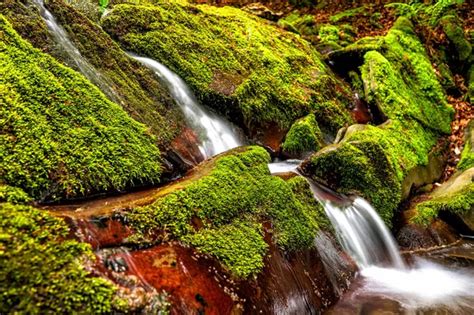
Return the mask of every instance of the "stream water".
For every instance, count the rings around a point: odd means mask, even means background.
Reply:
[[[211,112],[199,104],[196,98],[190,89],[180,77],[162,64],[152,59],[131,54],[130,56],[139,61],[152,70],[165,83],[176,102],[181,109],[190,127],[196,132],[201,143],[199,147],[202,154],[207,158],[226,151],[236,147],[242,145],[235,128],[228,122],[224,119]]]
[[[339,314],[370,313],[369,310],[411,314],[427,313],[442,314],[474,314],[474,275],[472,271],[457,267],[440,265],[417,256],[411,256],[412,263],[408,265],[404,260],[390,231],[370,204],[362,198],[356,198],[350,203],[337,203],[327,200],[325,193],[314,182],[309,181],[311,188],[316,199],[323,205],[324,209],[334,228],[341,245],[357,264],[359,268],[359,275],[347,294],[333,307],[330,313]]]

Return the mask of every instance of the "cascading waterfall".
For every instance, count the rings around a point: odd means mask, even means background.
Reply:
[[[52,14],[45,6],[43,0],[33,0],[33,2],[38,8],[42,17],[55,41],[57,45],[61,47],[66,54],[70,61],[74,63],[77,69],[90,81],[101,89],[101,91],[107,95],[107,97],[113,101],[123,105],[124,103],[116,93],[110,80],[103,75],[92,66],[81,54],[77,48],[69,38],[65,30],[56,20]]]
[[[373,296],[398,302],[406,313],[415,313],[419,310],[430,309],[442,310],[443,314],[474,314],[474,275],[464,270],[448,270],[442,266],[414,256],[414,264],[409,266],[403,261],[397,245],[390,231],[375,210],[367,201],[358,197],[353,200],[349,198],[330,193],[311,180],[307,178],[309,184],[315,198],[324,208],[327,215],[333,226],[340,243],[344,250],[351,256],[358,266],[363,283],[341,301],[343,305],[355,305],[364,301],[373,301]],[[327,273],[335,272],[338,263],[334,256],[334,250],[328,249],[327,242],[323,235],[317,235],[315,244],[319,251]],[[268,165],[269,169],[272,174],[284,172],[293,172],[300,175],[293,161],[277,161]],[[340,295],[337,278],[328,275],[333,283],[336,293]],[[332,314],[338,314],[337,305]],[[355,306],[354,310],[359,309]]]
[[[176,74],[162,64],[152,59],[131,54],[129,55],[155,72],[158,77],[166,84],[171,94],[183,112],[186,119],[191,128],[197,133],[201,143],[199,147],[205,158],[209,157],[236,147],[241,145],[236,132],[228,122],[207,110],[200,105],[191,91],[184,81]]]

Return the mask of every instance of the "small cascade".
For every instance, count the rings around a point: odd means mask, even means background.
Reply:
[[[56,20],[52,14],[45,6],[43,0],[33,0],[34,4],[38,7],[41,15],[56,43],[67,55],[71,62],[73,62],[76,68],[90,81],[94,84],[113,101],[123,105],[123,102],[114,90],[113,85],[108,78],[104,76],[91,65],[81,54],[77,48],[69,38],[66,31]]]
[[[207,110],[199,104],[192,92],[183,80],[176,74],[162,64],[152,59],[131,54],[129,55],[155,72],[158,77],[166,84],[171,94],[183,112],[186,119],[191,128],[197,133],[201,142],[200,147],[201,153],[207,158],[226,151],[241,145],[238,135],[230,123]]]
[[[278,160],[268,164],[268,168],[269,168],[271,174],[284,173],[290,172],[295,173],[297,173],[297,168],[302,161],[301,160],[293,159],[288,159],[290,160],[280,161]]]

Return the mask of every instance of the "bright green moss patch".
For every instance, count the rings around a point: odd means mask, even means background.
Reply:
[[[32,201],[32,198],[21,189],[19,188],[6,185],[0,184],[0,202],[9,202],[13,204],[20,204],[27,203]]]
[[[287,134],[284,142],[282,145],[282,149],[286,152],[293,154],[299,154],[312,151],[316,151],[320,149],[324,144],[323,138],[314,114],[310,114],[294,123]]]
[[[465,170],[469,168],[474,167],[474,120],[471,120],[467,126],[465,130],[465,136],[464,147],[459,161],[457,167],[460,170]]]
[[[161,171],[159,152],[146,128],[133,120],[117,105],[108,101],[100,91],[77,73],[61,65],[51,57],[40,52],[18,36],[6,20],[0,15],[0,180],[6,184],[24,189],[29,195],[38,200],[83,196],[93,192],[124,188],[145,183],[158,182]]]
[[[453,112],[452,108],[448,107],[445,95],[421,43],[406,24],[407,20],[400,18],[384,39],[381,49],[382,53],[370,51],[365,54],[365,62],[361,68],[362,78],[364,82],[366,99],[370,103],[375,104],[388,118],[402,120],[409,118],[419,121],[427,128],[448,134],[450,133],[450,124]]]
[[[173,236],[186,242],[192,242],[203,251],[217,257],[236,275],[241,276],[253,273],[261,268],[263,238],[258,224],[250,223],[270,220],[273,225],[273,232],[277,244],[286,249],[295,250],[310,246],[317,231],[321,212],[320,206],[308,201],[307,197],[301,200],[294,191],[296,185],[280,178],[271,176],[268,169],[269,155],[262,147],[249,147],[244,150],[237,150],[217,158],[209,172],[187,185],[164,196],[148,206],[133,209],[127,216],[132,226],[145,237],[155,235],[157,230],[164,230]],[[234,249],[236,255],[243,254],[242,249],[246,246],[253,249],[250,258],[229,256]],[[254,231],[251,237],[241,239],[239,229],[243,226]],[[201,222],[203,228],[197,230],[192,223]],[[298,190],[302,191],[304,186],[300,185]],[[217,246],[218,240],[223,242]],[[239,261],[247,265],[243,267]],[[259,263],[255,262],[259,256]],[[206,245],[206,241],[212,242]]]
[[[111,313],[115,289],[111,282],[104,279],[93,277],[84,269],[83,264],[94,258],[89,245],[70,240],[64,240],[69,231],[63,220],[53,217],[42,211],[26,206],[17,206],[7,203],[0,203],[0,280],[0,312],[5,314],[10,313],[84,313],[88,314]]]
[[[332,99],[343,109],[350,103],[350,91],[332,73],[322,62],[318,53],[305,41],[298,36],[284,31],[263,20],[232,7],[193,6],[171,1],[157,1],[156,6],[118,5],[101,21],[104,29],[121,42],[125,49],[151,57],[163,63],[181,76],[192,88],[202,102],[225,114],[238,123],[243,124],[251,129],[271,122],[287,128],[298,118],[310,113],[316,105]]]
[[[255,223],[237,221],[231,224],[222,226],[217,229],[204,229],[190,236],[185,240],[202,252],[211,253],[233,272],[238,277],[245,278],[252,274],[259,272],[263,267],[263,258],[266,252],[268,246],[262,238],[262,229],[260,225]]]

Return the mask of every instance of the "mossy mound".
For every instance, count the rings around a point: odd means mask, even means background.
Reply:
[[[170,143],[178,134],[184,124],[184,119],[182,113],[169,95],[168,91],[162,86],[154,73],[130,57],[97,25],[93,23],[62,0],[48,0],[46,5],[58,22],[67,32],[69,37],[81,53],[96,70],[102,74],[112,87],[114,94],[108,98],[115,101],[125,109],[133,118],[149,127],[151,131],[155,136],[160,148],[167,149]]]
[[[113,305],[121,302],[114,299],[115,288],[112,283],[104,279],[91,276],[82,265],[86,262],[95,259],[89,245],[71,240],[64,240],[69,233],[69,229],[62,219],[55,218],[42,211],[26,206],[7,203],[0,203],[0,272],[0,312],[4,314],[11,313],[26,313],[30,314],[49,313],[79,313],[94,314],[111,313]]]
[[[411,219],[412,222],[423,226],[427,226],[438,216],[441,211],[449,212],[460,217],[471,231],[474,231],[474,167],[455,174],[450,180],[446,182],[429,195],[429,200],[420,203],[415,206],[415,214]]]
[[[283,152],[293,155],[300,155],[304,153],[317,151],[324,146],[323,136],[322,135],[314,114],[310,114],[294,123],[287,134],[285,140],[282,145]]]
[[[368,199],[379,212],[386,223],[390,224],[394,212],[406,194],[403,190],[411,170],[429,163],[428,155],[436,144],[439,137],[450,132],[450,124],[453,111],[447,104],[446,98],[423,47],[415,35],[411,23],[407,20],[401,17],[385,37],[368,40],[364,40],[363,48],[364,62],[359,69],[364,85],[364,97],[373,108],[378,108],[385,119],[389,118],[390,122],[375,127],[371,126],[347,134],[341,143],[322,150],[310,158],[303,167],[304,172],[316,179],[324,182],[340,192],[347,193],[357,193]],[[355,48],[348,46],[349,51]]]
[[[260,222],[270,220],[273,227],[275,240],[283,249],[294,250],[311,246],[322,216],[322,209],[312,198],[300,198],[306,188],[309,192],[309,187],[303,178],[293,178],[287,182],[280,178],[271,176],[267,164],[270,158],[267,152],[262,147],[249,147],[235,150],[207,162],[206,171],[203,176],[194,178],[192,182],[181,185],[182,189],[172,191],[148,206],[136,208],[126,214],[132,226],[146,239],[152,239],[157,231],[165,231],[173,237],[192,244],[204,252],[216,256],[235,276],[246,277],[260,270],[263,266],[263,258],[266,248]]]
[[[124,188],[130,186],[159,181],[161,171],[159,150],[145,127],[133,120],[117,105],[111,102],[94,86],[78,73],[60,64],[51,57],[35,49],[18,35],[4,17],[0,16],[0,114],[0,180],[5,184],[20,187],[37,200],[54,199],[87,195],[93,192]]]
[[[320,104],[336,106],[341,109],[333,113],[344,112],[351,101],[350,91],[322,62],[318,53],[305,41],[298,36],[284,31],[263,20],[235,8],[229,7],[218,8],[204,5],[194,6],[181,1],[157,1],[155,6],[116,5],[110,13],[101,20],[105,30],[122,43],[123,47],[138,54],[149,56],[163,63],[183,78],[191,87],[197,95],[201,102],[228,116],[231,120],[252,130],[270,123],[278,123],[281,127],[288,128],[297,119],[310,113]],[[350,116],[344,116],[346,122],[350,121]]]
[[[168,149],[170,143],[179,133],[184,123],[183,115],[169,95],[166,89],[162,86],[154,73],[127,55],[101,28],[79,12],[75,8],[87,10],[91,3],[85,2],[72,1],[75,7],[70,6],[62,0],[51,0],[46,2],[47,9],[51,11],[58,23],[65,29],[69,38],[81,54],[100,75],[91,82],[100,88],[107,97],[120,105],[135,119],[147,125],[155,136],[158,144],[162,149]],[[29,40],[35,47],[48,53],[64,64],[75,68],[76,64],[65,51],[63,47],[58,46],[41,17],[38,8],[33,4],[26,6],[21,0],[9,0],[4,4],[0,4],[0,13],[4,14],[17,32],[25,39]],[[95,8],[99,8],[98,3],[94,3]]]

